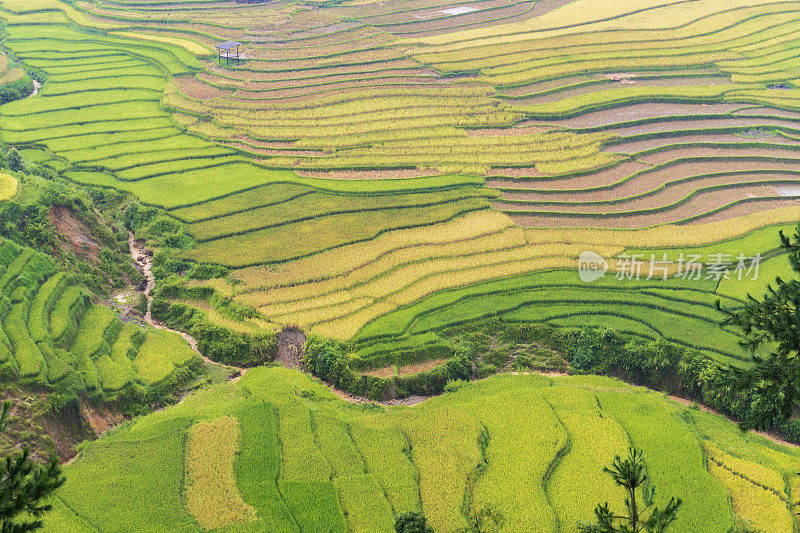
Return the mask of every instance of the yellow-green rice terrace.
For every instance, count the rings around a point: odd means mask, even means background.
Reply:
[[[157,322],[121,320],[110,301],[92,294],[55,258],[0,236],[0,377],[28,387],[69,389],[85,399],[112,406],[192,383],[178,405],[141,411],[81,448],[44,518],[44,531],[395,532],[395,518],[409,511],[423,512],[434,531],[572,532],[593,519],[598,502],[621,508],[624,494],[602,469],[631,448],[642,449],[661,508],[675,495],[683,501],[669,532],[800,532],[800,448],[769,436],[746,433],[720,414],[613,378],[578,374],[581,352],[559,343],[508,345],[498,330],[514,326],[567,331],[596,326],[670,353],[682,353],[680,361],[747,368],[750,356],[718,307],[737,309],[776,278],[794,275],[777,233],[791,233],[800,219],[800,0],[0,0],[0,142],[47,180],[60,180],[90,195],[115,194],[131,213],[124,228],[154,251],[152,317],[198,338],[199,348]],[[356,377],[329,384],[359,395],[341,394],[297,367],[304,345],[285,341],[287,332],[334,348]],[[455,352],[485,350],[468,370],[473,380],[443,380],[433,392],[413,376],[441,374]],[[263,344],[279,362],[247,369],[239,380],[206,379],[211,359],[246,368]],[[35,179],[21,171],[0,172],[0,203],[30,198]],[[696,392],[706,386],[704,370],[683,369],[655,384],[668,391],[675,382]],[[204,350],[222,330],[242,341],[235,356]],[[495,509],[504,519],[485,530],[472,520],[478,509]],[[4,97],[28,82],[36,88],[24,99]],[[233,60],[216,48],[225,41],[240,43]],[[410,393],[424,401],[377,402]],[[495,328],[478,342],[473,332],[487,323]]]

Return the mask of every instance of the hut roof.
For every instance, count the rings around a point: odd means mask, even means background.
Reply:
[[[217,45],[216,44],[216,48],[222,50],[230,50],[235,48],[241,45],[242,43],[235,41],[227,41]]]

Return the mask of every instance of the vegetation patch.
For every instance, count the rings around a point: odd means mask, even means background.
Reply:
[[[237,419],[227,416],[215,420],[196,424],[189,429],[186,447],[186,505],[201,527],[207,530],[249,522],[256,519],[256,511],[244,501],[236,486],[236,480],[234,474],[234,464],[241,445],[241,430]]]
[[[18,188],[18,181],[12,176],[8,174],[0,173],[0,201],[7,201],[12,199],[16,195]]]
[[[556,457],[593,464],[583,445],[566,450],[567,434],[557,420],[572,417],[579,426],[585,416],[595,424],[617,424],[635,445],[645,449],[650,475],[665,498],[675,493],[685,501],[677,520],[701,531],[716,531],[733,513],[729,493],[713,477],[703,462],[702,440],[728,450],[738,449],[750,462],[787,472],[796,471],[799,459],[795,450],[742,432],[723,418],[680,406],[660,395],[608,378],[585,376],[554,378],[530,375],[503,375],[471,383],[409,409],[349,404],[336,399],[327,388],[299,372],[275,366],[250,370],[237,384],[219,384],[194,394],[180,404],[142,418],[83,448],[82,456],[66,469],[67,482],[59,495],[70,507],[57,507],[45,520],[50,529],[75,518],[75,511],[95,523],[121,523],[106,508],[131,510],[125,520],[172,528],[195,522],[181,503],[185,432],[194,416],[206,418],[213,427],[218,420],[239,417],[240,438],[228,438],[213,451],[224,449],[232,462],[236,443],[241,442],[239,457],[225,468],[233,468],[238,496],[258,511],[253,527],[281,527],[293,532],[300,525],[322,524],[334,531],[345,531],[348,524],[360,524],[363,516],[386,516],[388,500],[395,515],[418,508],[441,530],[454,530],[466,524],[462,507],[468,484],[475,481],[473,501],[478,510],[487,503],[524,520],[536,508],[535,523],[547,526],[557,509],[576,508],[577,502],[586,502],[590,510],[577,518],[592,521],[591,505],[596,503],[596,490],[577,484],[569,497],[551,489],[562,463]],[[355,441],[367,472],[332,478],[326,457]],[[326,432],[328,438],[316,440],[308,416],[310,409],[350,429],[352,439],[341,432]],[[105,487],[124,479],[140,499]],[[370,487],[371,499],[340,499],[338,487],[360,495]],[[665,438],[654,420],[665,423],[680,444]],[[84,503],[81,496],[92,489],[102,505]],[[294,468],[301,457],[314,457],[304,471]],[[156,488],[162,506],[139,508],[152,500]],[[484,464],[481,475],[473,479],[476,465]],[[532,453],[519,456],[519,445]],[[215,461],[213,454],[202,458],[205,463]],[[131,457],[139,464],[148,467],[132,468]],[[703,498],[690,497],[702,488]],[[573,401],[585,407],[575,411]],[[274,405],[280,421],[275,425]],[[779,501],[773,493],[757,489]],[[228,420],[225,427],[237,427]]]

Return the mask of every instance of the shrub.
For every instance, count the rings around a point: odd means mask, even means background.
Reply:
[[[477,365],[476,370],[476,378],[481,379],[485,378],[497,372],[497,367],[491,364],[481,362]]]
[[[274,333],[252,334],[237,333],[209,321],[203,311],[183,304],[169,302],[160,295],[152,300],[151,309],[153,316],[171,328],[187,332],[197,340],[200,351],[214,361],[242,366],[253,366],[273,361],[277,353],[277,343]]]
[[[521,371],[532,368],[533,362],[529,356],[522,354],[517,357],[515,361],[514,366],[515,371]]]
[[[207,280],[213,278],[223,277],[227,275],[228,269],[220,265],[204,264],[196,264],[191,268],[187,274],[188,278],[194,279]]]
[[[0,86],[0,104],[4,104],[12,101],[19,100],[28,96],[33,93],[34,89],[33,81],[27,76],[23,76],[22,78],[12,83],[6,85]]]
[[[570,332],[567,336],[566,348],[565,352],[572,366],[577,369],[595,372],[608,372],[610,368],[619,362],[621,351],[627,340],[619,334],[611,330],[603,328],[593,329],[587,328]]]
[[[47,215],[47,208],[37,203],[33,204],[20,205],[12,202],[4,206],[0,213],[0,234],[19,243],[40,249],[51,249],[56,243]]]
[[[411,511],[402,514],[397,517],[394,526],[396,533],[433,533],[433,528],[429,525],[428,525],[426,517],[421,513],[417,511]]]
[[[535,323],[517,323],[513,324],[508,324],[503,328],[501,336],[502,340],[508,342],[512,341],[520,343],[526,343],[537,342],[545,346],[554,350],[561,351],[564,349],[564,333],[560,330],[547,325]]]
[[[57,415],[61,415],[66,412],[69,411],[77,413],[79,409],[79,397],[72,391],[56,391],[48,395],[47,399],[48,405],[48,411]]]
[[[455,392],[461,389],[468,382],[461,380],[454,380],[452,381],[448,381],[445,387],[443,392],[450,393]]]
[[[459,380],[466,381],[470,379],[472,375],[472,370],[473,370],[471,361],[467,357],[460,356],[452,359],[447,362],[446,365],[448,375],[451,380]]]
[[[399,388],[406,391],[411,394],[427,396],[438,394],[443,392],[447,383],[450,378],[446,365],[441,365],[429,371],[404,377],[397,378],[396,381]]]
[[[133,203],[123,211],[120,217],[125,227],[130,230],[134,230],[143,225],[148,223],[158,215],[159,211],[155,208],[143,206],[137,203]]]
[[[493,350],[483,356],[483,358],[486,362],[498,367],[505,365],[508,361],[510,356],[509,351],[507,348],[497,350]]]
[[[341,344],[324,339],[312,338],[307,341],[305,354],[302,361],[304,368],[312,374],[330,383],[336,388],[352,392],[359,389],[363,389],[365,384],[361,384],[367,376],[359,376],[363,379],[357,379],[348,362],[348,358]]]
[[[19,171],[24,170],[24,163],[22,158],[16,148],[12,147],[8,152],[6,157],[6,161],[10,169],[14,171]]]

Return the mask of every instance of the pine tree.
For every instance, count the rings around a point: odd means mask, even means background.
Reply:
[[[24,169],[24,163],[22,157],[16,149],[12,147],[8,152],[6,158],[6,162],[9,168],[14,171],[20,171]]]
[[[731,325],[741,329],[744,334],[743,344],[753,352],[751,365],[746,368],[730,366],[724,369],[717,384],[727,386],[752,398],[749,412],[741,423],[743,429],[769,430],[775,422],[789,419],[800,400],[800,286],[800,281],[793,279],[786,281],[777,276],[774,284],[769,285],[764,295],[758,299],[749,294],[744,306],[737,309],[724,309],[718,301],[716,306],[728,316],[722,325]],[[783,250],[788,253],[791,267],[794,273],[800,275],[800,223],[790,239],[781,230],[780,235]],[[770,347],[769,353],[761,355],[755,353],[757,348]]]
[[[626,513],[618,515],[611,511],[608,502],[596,506],[595,513],[597,522],[593,524],[581,524],[577,527],[581,533],[663,533],[675,519],[682,501],[672,497],[663,510],[655,506],[655,488],[650,484],[646,466],[641,451],[631,448],[627,458],[623,460],[618,454],[610,467],[606,467],[602,470],[609,474],[616,484],[624,488],[627,494],[625,499]]]
[[[22,452],[15,453],[0,460],[0,521],[2,525],[2,533],[22,533],[42,528],[41,516],[52,508],[42,502],[64,483],[65,479],[62,475],[57,459],[53,459],[49,464],[37,466],[31,461],[29,449],[25,447]],[[11,409],[11,402],[5,400],[0,408],[0,432],[5,431]]]

